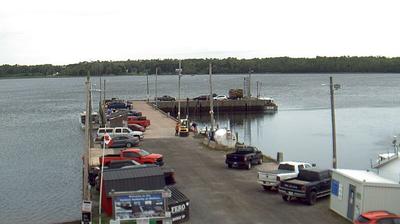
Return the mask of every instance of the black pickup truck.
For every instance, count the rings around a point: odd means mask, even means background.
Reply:
[[[236,146],[235,152],[227,154],[225,163],[227,164],[229,168],[236,167],[246,167],[247,169],[251,169],[252,165],[257,164],[262,164],[262,159],[263,159],[261,151],[259,150],[255,147],[251,146],[239,145],[240,146]]]
[[[279,187],[279,191],[282,196],[282,199],[285,201],[292,200],[290,199],[295,198],[304,199],[310,205],[315,204],[317,198],[318,198],[330,195],[331,179],[330,170],[323,170],[315,168],[309,168],[300,170],[297,178],[289,179],[281,182]]]

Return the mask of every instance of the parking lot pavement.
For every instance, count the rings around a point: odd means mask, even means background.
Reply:
[[[314,206],[309,206],[298,201],[284,202],[278,192],[264,191],[256,181],[257,175],[257,166],[251,170],[229,169],[224,165],[225,153],[211,150],[200,144],[200,141],[191,137],[184,138],[178,137],[170,137],[172,138],[152,139],[148,139],[143,142],[142,147],[147,150],[163,154],[167,166],[174,168],[176,173],[177,187],[191,200],[190,209],[190,219],[189,223],[233,223],[237,224],[252,223],[275,223],[305,223],[309,224],[326,223],[350,223],[329,209],[329,198],[320,199]]]

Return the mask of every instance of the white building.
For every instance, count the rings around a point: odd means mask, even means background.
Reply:
[[[371,171],[340,169],[334,169],[332,172],[332,179],[330,203],[330,209],[351,221],[358,217],[361,214],[368,211],[381,210],[386,210],[398,214],[400,213],[400,184],[377,175]]]

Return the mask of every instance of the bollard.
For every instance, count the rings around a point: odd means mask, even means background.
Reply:
[[[277,162],[279,162],[279,163],[283,161],[283,152],[277,152]]]

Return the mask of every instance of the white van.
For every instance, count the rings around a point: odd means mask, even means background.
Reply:
[[[113,128],[100,128],[98,129],[96,139],[98,140],[102,140],[103,137],[106,132],[111,136],[111,139],[114,136],[132,136],[137,137],[141,140],[143,140],[144,136],[144,133],[140,131],[133,131],[130,129],[126,127],[115,127]]]

